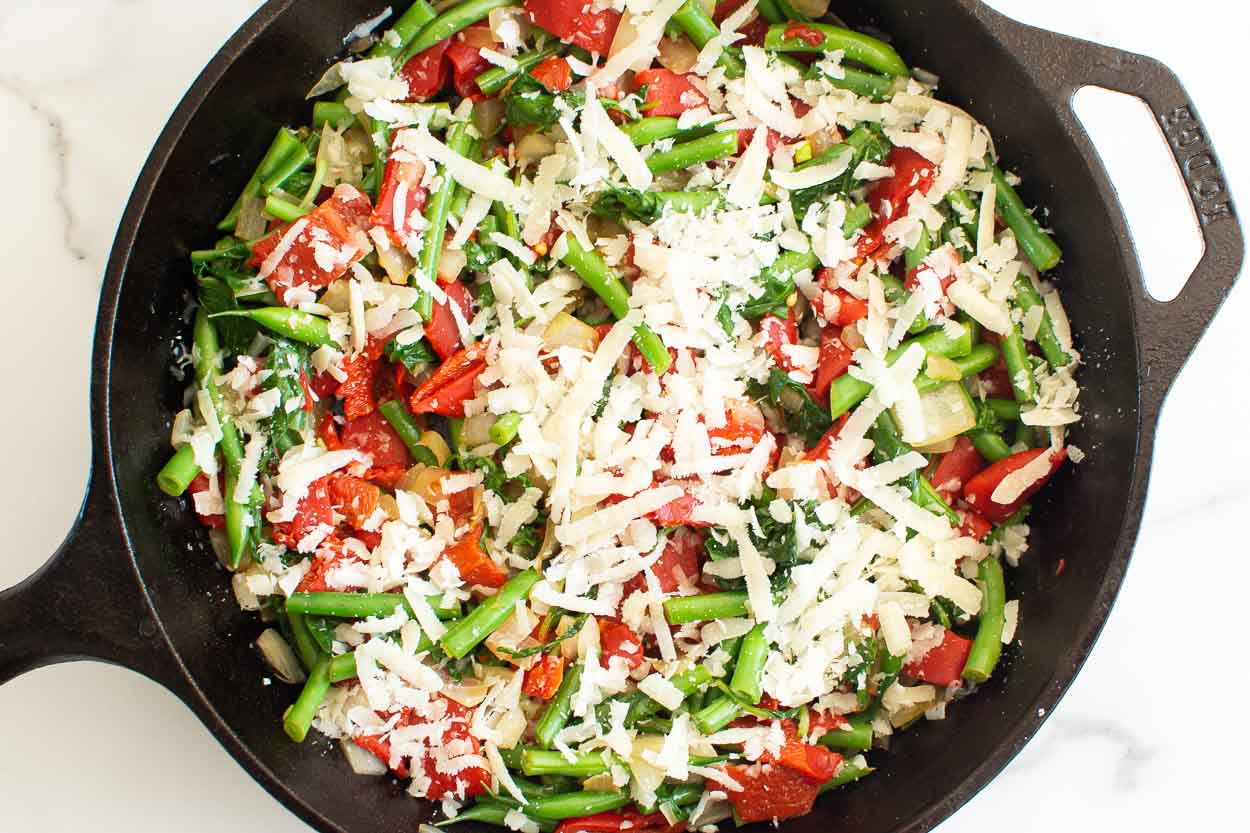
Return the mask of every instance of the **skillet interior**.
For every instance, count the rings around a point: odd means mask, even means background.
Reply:
[[[881,771],[859,784],[823,798],[812,815],[786,824],[793,833],[816,833],[832,824],[859,833],[927,829],[962,803],[1000,769],[1036,729],[1038,702],[1050,702],[1069,682],[1111,603],[1106,583],[1122,573],[1128,554],[1121,528],[1139,513],[1140,485],[1131,483],[1138,445],[1138,358],[1128,280],[1115,229],[1120,218],[1099,197],[1094,175],[1027,72],[962,2],[864,2],[834,4],[843,19],[890,33],[907,61],[942,75],[942,94],[990,126],[1006,165],[1025,173],[1024,200],[1055,209],[1051,221],[1067,255],[1057,274],[1085,360],[1084,421],[1073,441],[1091,455],[1076,475],[1069,466],[1034,513],[1034,546],[1021,570],[1009,571],[1009,597],[1024,597],[1019,646],[1006,654],[1002,670],[984,690],[950,710],[948,719],[897,736],[890,754],[874,753]],[[329,831],[410,831],[431,812],[386,779],[353,778],[341,756],[322,739],[296,747],[282,733],[279,716],[296,695],[295,688],[260,683],[266,672],[249,644],[261,628],[254,616],[241,613],[192,513],[154,489],[153,475],[167,453],[168,430],[185,385],[170,374],[172,343],[189,330],[186,313],[191,283],[186,252],[212,243],[212,227],[237,194],[279,124],[305,122],[310,115],[302,96],[342,47],[342,34],[388,5],[384,0],[295,0],[266,7],[274,22],[240,52],[177,139],[141,220],[121,288],[111,362],[109,400],[111,440],[120,504],[141,575],[171,643],[212,710],[229,729],[234,753],[293,809]]]

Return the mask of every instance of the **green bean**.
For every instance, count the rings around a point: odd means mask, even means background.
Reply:
[[[523,417],[520,413],[512,412],[498,417],[492,425],[489,432],[490,440],[500,446],[506,446],[516,438]]]
[[[771,23],[783,23],[786,19],[781,11],[778,7],[776,0],[760,0],[757,6],[757,10],[764,19]]]
[[[230,243],[233,237],[228,237],[219,242],[217,248],[192,251],[189,256],[192,263],[196,265],[210,263],[217,260],[227,259],[232,260],[244,260],[250,258],[252,254],[251,246],[244,242],[238,242]]]
[[[464,657],[498,628],[512,615],[516,601],[527,598],[531,589],[540,579],[539,574],[531,568],[515,575],[492,597],[484,601],[458,622],[449,628],[440,641],[445,652],[456,660]]]
[[[298,698],[286,711],[283,718],[283,723],[286,734],[297,744],[305,739],[315,717],[330,688],[330,683],[328,674],[329,658],[323,655],[316,661]]]
[[[909,69],[895,50],[881,40],[831,24],[803,23],[803,29],[814,30],[824,36],[824,40],[814,45],[800,37],[786,37],[793,24],[780,23],[771,25],[765,37],[764,48],[771,51],[824,52],[843,51],[845,58],[890,76],[903,77],[910,75]]]
[[[1027,210],[1017,192],[1007,181],[1002,171],[996,166],[991,170],[996,188],[996,210],[1013,233],[1019,246],[1040,273],[1055,268],[1062,256],[1062,250],[1041,227],[1034,215]]]
[[[310,213],[311,208],[290,201],[277,194],[270,194],[264,200],[264,212],[283,222],[291,223]]]
[[[726,726],[738,717],[743,711],[743,706],[733,698],[723,694],[693,714],[693,720],[703,734],[713,734]]]
[[[488,96],[492,96],[503,90],[511,81],[532,69],[547,59],[560,53],[559,45],[553,45],[516,57],[517,68],[511,70],[501,67],[492,67],[476,76],[475,81],[482,93]]]
[[[826,732],[818,738],[817,742],[827,747],[831,748],[855,751],[866,751],[871,748],[873,740],[872,720],[866,715],[855,715],[848,719],[846,727]]]
[[[842,229],[844,238],[849,239],[857,232],[869,225],[873,219],[873,213],[871,207],[866,203],[855,203],[847,212]]]
[[[425,211],[425,216],[428,226],[424,236],[423,245],[417,267],[430,283],[436,283],[439,265],[444,242],[450,205],[456,184],[444,167],[441,171],[442,180],[437,190],[430,194]],[[468,122],[457,122],[447,129],[446,144],[453,151],[461,155],[469,153],[473,140],[468,131]],[[432,297],[424,291],[417,305],[417,311],[427,322],[432,314]]]
[[[324,591],[320,592],[294,592],[287,600],[286,605],[288,612],[310,615],[357,619],[371,617],[385,617],[394,613],[397,607],[402,606],[411,618],[415,616],[403,593],[365,593]],[[442,596],[431,596],[426,599],[438,617],[445,620],[459,618],[459,606],[443,607]]]
[[[813,68],[812,75],[818,75],[826,79],[831,86],[852,92],[856,95],[878,102],[888,101],[892,97],[894,90],[894,77],[864,71],[848,66],[841,66],[843,77],[836,77],[818,68]]]
[[[411,58],[449,38],[466,28],[487,17],[492,10],[514,4],[512,0],[466,0],[448,8],[424,25],[410,43],[407,44],[395,62],[395,67],[404,67]]]
[[[390,400],[378,406],[378,410],[396,432],[415,461],[436,467],[439,461],[431,449],[422,442],[423,431],[416,421],[399,400]]]
[[[979,208],[968,193],[961,189],[955,189],[947,194],[946,199],[952,210],[952,221],[963,230],[965,240],[964,245],[955,247],[961,249],[968,255],[975,254],[978,231],[978,222]],[[965,221],[964,217],[970,217]]]
[[[521,770],[526,776],[549,775],[565,775],[578,778],[586,778],[609,771],[609,765],[602,752],[592,752],[578,755],[573,762],[568,761],[561,752],[542,749],[527,748],[523,750],[521,758]]]
[[[629,293],[621,280],[596,251],[584,249],[574,235],[568,233],[563,237],[566,243],[565,252],[561,259],[564,264],[575,271],[586,285],[602,299],[614,317],[619,320],[629,314]],[[656,375],[663,375],[671,365],[671,357],[661,339],[644,323],[636,327],[633,340],[641,355]]]
[[[997,557],[989,556],[980,563],[978,574],[978,584],[982,592],[982,600],[977,629],[962,675],[964,679],[979,683],[989,679],[997,664],[1002,650],[1002,635],[1005,622],[1005,590],[1002,566]]]
[[[306,144],[301,142],[298,148],[293,148],[275,169],[261,184],[261,194],[268,195],[281,188],[284,183],[305,166],[312,156]]]
[[[886,274],[880,276],[886,300],[892,305],[900,306],[906,302],[911,295],[902,281],[892,275]],[[921,310],[916,316],[909,327],[908,332],[914,334],[921,334],[930,327],[927,315]]]
[[[575,665],[566,670],[560,685],[535,726],[534,733],[536,741],[544,748],[550,748],[559,732],[563,729],[572,713],[572,699],[579,689],[583,666]]]
[[[1053,368],[1064,367],[1072,361],[1071,357],[1060,344],[1054,329],[1054,323],[1050,315],[1046,310],[1043,299],[1027,275],[1020,274],[1015,281],[1015,303],[1025,314],[1035,307],[1041,307],[1043,311],[1041,321],[1036,333],[1036,341],[1044,356]]]
[[[313,125],[318,129],[323,128],[325,124],[329,124],[336,130],[344,130],[356,122],[356,116],[342,103],[330,101],[319,101],[313,105]]]
[[[865,764],[861,765],[850,761],[843,761],[834,778],[819,787],[819,793],[823,793],[860,779],[872,773],[875,769]]]
[[[474,821],[499,827],[508,828],[505,819],[509,812],[515,809],[511,804],[505,803],[479,800],[474,805],[459,812],[455,817],[436,822],[434,827],[442,827],[468,821]],[[534,819],[530,818],[536,823],[540,833],[553,833],[557,826],[553,821]]]
[[[676,597],[665,600],[663,604],[666,618],[670,624],[677,625],[708,620],[743,617],[749,615],[748,594],[744,591],[726,591],[681,597]]]
[[[694,165],[734,155],[738,147],[738,133],[734,131],[717,131],[709,135],[679,144],[667,151],[656,153],[646,159],[649,170],[656,174],[666,172],[684,170]]]
[[[1032,367],[1024,340],[1018,325],[1013,322],[1007,335],[1001,343],[1001,352],[1011,383],[1015,399],[1021,403],[1035,402],[1037,395],[1036,381],[1032,372]]]
[[[762,697],[762,679],[764,667],[768,657],[769,644],[765,634],[766,623],[758,623],[744,637],[739,650],[729,689],[754,703],[758,703]]]
[[[184,445],[177,449],[169,460],[158,473],[156,480],[159,488],[166,494],[173,497],[177,497],[183,494],[201,470],[194,457],[194,451],[190,445]]]
[[[997,432],[986,430],[976,430],[969,432],[968,436],[974,447],[988,462],[992,463],[1010,456],[1012,452],[1009,446]]]
[[[930,355],[937,355],[954,360],[969,355],[973,349],[971,329],[965,324],[960,336],[953,338],[947,333],[945,327],[935,328],[908,340],[886,354],[886,362],[891,365],[913,345],[918,344]],[[836,378],[830,388],[831,418],[836,419],[866,398],[872,389],[871,385],[847,374]]]
[[[296,154],[302,151],[306,153],[307,149],[294,132],[286,128],[281,128],[263,157],[255,172],[245,185],[243,191],[226,216],[218,223],[217,228],[222,231],[234,231],[238,216],[245,197],[257,198],[261,196],[262,183],[274,174],[290,154]]]
[[[956,357],[950,359],[961,374],[961,380],[979,373],[988,368],[997,361],[999,354],[998,350],[991,344],[978,344],[966,356]],[[922,373],[915,379],[915,387],[920,394],[930,393],[948,382],[936,379]]]
[[[535,818],[556,821],[607,812],[621,808],[630,802],[630,796],[624,793],[606,792],[570,792],[563,794],[539,798],[531,801],[527,808],[527,813]]]
[[[998,398],[990,398],[985,400],[984,407],[988,408],[997,419],[1006,422],[1018,421],[1020,417],[1021,407],[1019,403],[1013,400]]]
[[[225,311],[211,315],[212,319],[233,317],[246,318],[283,337],[315,347],[326,346],[338,347],[338,342],[331,336],[328,320],[310,313],[287,307],[263,307]]]
[[[722,202],[722,197],[718,192],[714,191],[694,190],[696,191],[663,191],[650,193],[659,203],[674,212],[694,213],[698,214],[719,206]]]
[[[328,673],[331,684],[357,678],[356,658],[354,652],[334,656],[330,660]],[[423,632],[422,641],[426,640]],[[422,649],[419,643],[418,650]]]
[[[668,681],[688,698],[712,681],[712,673],[703,665],[698,665],[688,670],[674,675]],[[624,722],[626,727],[631,727],[636,723],[650,717],[662,708],[660,704],[644,694],[633,700]]]
[[[419,34],[426,25],[436,17],[436,12],[426,0],[416,0],[403,15],[398,18],[390,28],[399,36],[400,45],[391,45],[384,39],[378,41],[368,52],[368,57],[372,58],[385,57],[393,59]]]
[[[305,616],[301,613],[287,610],[286,614],[291,632],[295,650],[306,670],[311,672],[322,653],[311,631]]]
[[[360,189],[369,195],[375,203],[379,197],[390,146],[390,124],[374,118],[363,112],[358,115],[358,120],[368,136],[372,158],[372,162],[360,185]]]
[[[636,147],[642,147],[657,141],[674,137],[681,133],[677,119],[672,117],[646,117],[621,125],[621,131],[625,133]]]
[[[688,0],[672,17],[672,23],[684,32],[697,49],[701,49],[713,38],[719,35],[719,27],[715,24],[707,10],[698,0]],[[724,69],[727,78],[741,78],[746,71],[738,50],[731,48],[723,49],[717,63]]]

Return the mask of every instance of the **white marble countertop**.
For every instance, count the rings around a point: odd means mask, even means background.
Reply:
[[[1250,552],[1234,542],[1233,527],[1250,512],[1250,452],[1238,426],[1250,411],[1250,359],[1242,328],[1250,327],[1249,280],[1232,295],[1174,388],[1160,424],[1152,488],[1134,561],[1112,619],[1086,668],[1039,735],[996,781],[941,827],[942,831],[1096,829],[1225,829],[1242,807],[1242,758],[1250,737],[1239,692],[1248,680],[1238,645],[1244,628],[1230,594],[1250,585]],[[149,148],[184,91],[225,39],[260,4],[255,0],[4,0],[0,5],[0,119],[7,195],[0,210],[0,250],[8,252],[0,363],[9,406],[0,411],[0,527],[9,530],[0,569],[0,587],[16,583],[52,553],[78,508],[88,466],[87,391],[91,338],[101,274],[123,206]],[[309,829],[258,788],[179,701],[155,684],[121,669],[80,662],[41,670],[0,688],[0,831],[157,833]],[[1250,204],[1250,147],[1246,143],[1243,67],[1250,15],[1221,0],[1190,0],[1181,8],[1123,0],[994,0],[992,6],[1028,22],[1156,56],[1180,74],[1203,117],[1244,211]],[[1109,131],[1102,147],[1126,163],[1117,179],[1151,268],[1164,279],[1184,273],[1183,205],[1159,206],[1132,171],[1157,157],[1156,139],[1106,109],[1090,118]]]

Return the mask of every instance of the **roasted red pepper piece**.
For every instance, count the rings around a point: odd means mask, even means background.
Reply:
[[[985,467],[985,462],[968,437],[962,435],[956,438],[954,448],[942,455],[929,474],[929,479],[934,487],[948,502],[960,493],[966,483]]]
[[[993,525],[976,511],[970,509],[956,508],[955,511],[961,522],[958,528],[962,535],[980,541],[993,529]]]
[[[529,696],[544,700],[549,700],[554,696],[560,685],[563,678],[565,659],[558,654],[545,653],[540,656],[535,664],[526,670],[523,681],[522,692]]]
[[[210,491],[210,479],[201,471],[191,482],[188,487],[187,492],[192,499],[192,506],[195,507],[194,498],[196,494]],[[224,526],[224,514],[211,514],[207,515],[201,514],[196,509],[198,518],[203,525],[212,528],[219,528]],[[221,478],[219,473],[216,477],[218,486],[218,492],[221,493]]]
[[[444,40],[412,57],[400,70],[399,75],[408,85],[408,94],[406,101],[412,102],[423,101],[435,95],[443,89],[448,79],[448,66],[444,59],[450,41]]]
[[[817,785],[825,783],[835,775],[840,765],[842,757],[823,746],[808,744],[798,737],[797,724],[792,720],[782,720],[781,724],[785,737],[785,742],[778,756],[774,756],[767,752],[759,759],[765,763],[777,763],[802,775]]]
[[[428,190],[420,184],[425,174],[425,165],[399,144],[400,135],[397,131],[388,156],[378,200],[370,219],[373,225],[382,227],[395,245],[403,247],[417,230],[428,198]]]
[[[477,76],[491,67],[491,63],[482,57],[480,48],[473,46],[461,39],[455,39],[447,46],[446,57],[451,65],[453,76],[453,84],[457,93],[463,97],[468,97],[482,94],[476,83]]]
[[[330,495],[336,510],[343,515],[347,524],[357,529],[363,526],[378,507],[381,493],[379,487],[362,478],[346,474],[337,474],[331,476],[330,487]]]
[[[329,571],[343,559],[349,557],[346,548],[342,541],[333,535],[323,541],[318,548],[308,571],[297,586],[297,592],[325,592],[335,589],[328,583],[327,578]]]
[[[652,565],[651,569],[662,592],[671,593],[679,589],[683,582],[688,585],[698,584],[701,573],[702,557],[704,550],[703,534],[687,529],[679,529],[668,541],[659,559]],[[646,588],[645,576],[639,574],[628,580],[623,591],[626,596],[635,591]]]
[[[363,351],[354,356],[343,359],[343,368],[348,378],[338,386],[337,394],[343,401],[344,415],[350,420],[373,413],[376,409],[376,402],[374,394],[374,381],[380,363]]]
[[[455,565],[463,581],[468,585],[477,585],[497,588],[507,582],[507,572],[498,565],[481,549],[480,542],[482,531],[481,524],[472,527],[452,545],[445,549],[441,557],[445,558]]]
[[[820,350],[817,368],[812,382],[808,389],[813,398],[820,402],[826,395],[833,381],[845,374],[853,362],[853,352],[842,343],[840,336],[840,328],[830,324],[821,331]]]
[[[642,640],[635,632],[622,622],[611,619],[599,619],[600,643],[604,665],[612,657],[620,657],[631,670],[641,665],[644,660]]]
[[[784,348],[797,344],[797,328],[792,314],[784,319],[774,315],[764,315],[759,322],[760,331],[764,338],[763,348],[768,354],[777,368],[787,372],[795,370],[796,366]]]
[[[701,503],[692,493],[688,492],[661,507],[646,516],[663,528],[669,528],[683,526],[708,527],[712,524],[694,520],[692,515]],[[670,481],[669,485],[688,485],[682,481]]]
[[[330,475],[319,479],[310,484],[307,494],[301,499],[291,521],[273,524],[274,540],[290,548],[294,549],[302,539],[322,525],[334,527],[333,499],[330,494]]]
[[[690,81],[687,77],[667,69],[659,68],[636,72],[634,78],[636,91],[646,86],[646,98],[639,110],[648,116],[659,116],[676,117],[688,110],[707,105],[707,99]]]
[[[783,766],[772,764],[756,764],[751,766],[725,766],[726,773],[742,786],[743,790],[727,792],[739,820],[746,823],[779,820],[804,815],[811,811],[820,787],[800,773]]]
[[[547,58],[531,70],[531,75],[552,93],[561,93],[566,91],[572,86],[572,71],[567,61],[563,58],[556,56],[552,56]]]
[[[873,210],[877,221],[885,226],[905,215],[910,196],[916,192],[927,194],[935,178],[935,165],[916,151],[902,146],[896,146],[891,149],[886,165],[894,170],[894,175],[875,181],[868,191],[868,203]]]
[[[949,630],[945,630],[943,637],[943,641],[924,655],[920,660],[906,664],[902,669],[905,674],[936,686],[945,687],[960,679],[973,642]]]
[[[808,45],[814,47],[819,46],[825,42],[825,36],[818,30],[800,23],[793,23],[787,27],[783,34],[784,39],[789,40],[799,40]]]
[[[474,380],[486,369],[485,358],[488,347],[487,342],[479,342],[448,357],[432,375],[414,391],[410,399],[411,411],[416,414],[425,413],[436,413],[444,416],[460,418],[464,417],[464,402],[474,396]]]
[[[434,304],[431,320],[425,325],[425,335],[431,346],[441,359],[447,359],[461,349],[462,342],[460,330],[450,306],[454,303],[467,323],[473,319],[472,304],[472,297],[468,289],[457,280],[442,286],[447,295],[446,301]]]
[[[620,812],[607,812],[564,820],[556,829],[555,833],[627,833],[681,833],[686,827],[685,823],[670,825],[661,813],[643,815],[632,809],[626,809]]]
[[[286,292],[295,287],[323,288],[346,272],[352,264],[363,258],[373,248],[364,231],[373,209],[369,198],[353,186],[342,184],[337,187],[331,196],[306,216],[277,230],[254,244],[249,265],[258,268],[260,277],[266,281],[281,303],[285,303]]]
[[[607,9],[598,12],[588,11],[590,5],[581,0],[524,0],[524,7],[533,23],[543,29],[588,51],[604,56],[608,54],[621,19],[621,13],[612,9]]]
[[[424,797],[437,802],[445,797],[470,797],[480,795],[489,789],[491,781],[490,771],[485,766],[471,766],[450,775],[438,771],[434,756],[427,754],[421,764],[429,782]],[[457,754],[480,755],[480,745],[469,729],[472,711],[456,702],[443,697],[447,712],[447,725],[440,742],[431,741],[430,746],[461,750]],[[390,766],[391,743],[385,737],[368,735],[355,735],[352,740]],[[406,708],[397,723],[396,728],[420,725],[428,721]],[[407,778],[410,774],[411,760],[398,761],[393,770],[398,777]]]
[[[963,496],[966,502],[989,521],[996,523],[1004,521],[1014,513],[1053,476],[1067,457],[1066,447],[1055,450],[1045,448],[1019,452],[994,463],[969,480],[964,487]],[[1008,504],[998,503],[992,500],[992,494],[1005,477],[1023,467],[1044,454],[1050,454],[1050,467],[1046,474],[1034,482],[1015,500]]]
[[[740,47],[745,45],[762,46],[764,42],[769,26],[769,21],[761,15],[756,14],[736,30],[744,37],[734,44]],[[717,4],[713,12],[713,21],[719,26],[745,3],[745,0],[726,0]]]
[[[342,447],[360,451],[372,457],[372,469],[383,469],[393,467],[407,468],[411,466],[413,461],[400,437],[381,414],[376,411],[368,415],[347,420],[338,431],[339,440]]]

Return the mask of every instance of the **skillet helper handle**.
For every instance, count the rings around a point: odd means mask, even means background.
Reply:
[[[149,602],[136,573],[113,502],[103,478],[93,473],[83,506],[70,533],[54,555],[33,575],[11,588],[0,590],[0,685],[25,672],[58,662],[91,659],[127,666],[175,690],[183,678],[155,622]]]
[[[1204,241],[1204,255],[1176,298],[1165,303],[1153,299],[1139,282],[1131,286],[1143,366],[1142,401],[1147,413],[1154,414],[1206,328],[1236,282],[1243,263],[1245,247],[1242,231],[1226,180],[1208,134],[1193,103],[1174,72],[1153,58],[1030,27],[1001,17],[994,26],[1009,41],[1015,41],[1013,53],[1036,68],[1037,83],[1074,124],[1080,124],[1071,109],[1072,96],[1083,86],[1093,85],[1141,98],[1156,118],[1187,187]],[[1090,148],[1091,161],[1100,166],[1096,152]],[[1048,41],[1039,50],[1037,40]]]

